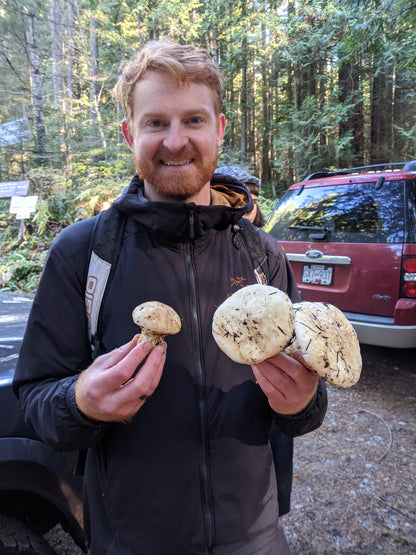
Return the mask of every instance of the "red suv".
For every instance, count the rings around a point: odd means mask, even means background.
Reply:
[[[291,186],[279,202],[264,228],[281,243],[292,265],[296,280],[304,300],[329,302],[344,311],[356,330],[361,343],[397,348],[416,348],[416,161],[405,163],[368,166],[344,170],[313,173],[302,181]]]

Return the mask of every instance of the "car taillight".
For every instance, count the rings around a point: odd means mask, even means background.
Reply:
[[[416,298],[416,257],[404,257],[402,265],[402,296],[410,298]]]

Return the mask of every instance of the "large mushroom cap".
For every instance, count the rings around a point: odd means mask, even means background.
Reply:
[[[304,301],[293,305],[295,313],[295,339],[285,352],[290,354],[297,349],[301,350],[306,364],[331,383],[343,387],[349,387],[358,382],[361,373],[362,363],[359,342],[355,330],[341,310],[328,303]]]
[[[135,324],[139,326],[142,332],[138,342],[148,340],[155,344],[161,343],[166,336],[176,334],[181,330],[181,321],[179,316],[173,308],[165,304],[158,301],[148,301],[135,307],[132,313],[132,317]]]
[[[287,294],[271,286],[255,284],[240,289],[230,296],[219,306],[214,315],[212,325],[212,332],[215,340],[222,351],[236,362],[243,364],[256,364],[271,357],[283,350],[291,339],[294,332],[294,318],[292,304]]]

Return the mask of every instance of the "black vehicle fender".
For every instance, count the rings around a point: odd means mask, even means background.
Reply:
[[[71,534],[77,544],[84,549],[84,539],[82,527],[82,504],[81,495],[82,483],[80,478],[74,475],[73,470],[76,461],[77,453],[66,453],[54,451],[46,444],[34,439],[18,437],[2,437],[0,441],[0,512],[19,519],[24,522],[30,523],[31,527],[42,533],[59,522],[67,532]]]

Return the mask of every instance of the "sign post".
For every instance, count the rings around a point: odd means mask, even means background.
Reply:
[[[27,192],[29,184],[29,181],[24,181],[20,182],[16,182],[0,183],[0,197],[11,197],[10,207],[9,211],[11,214],[15,214],[17,219],[20,219],[19,229],[19,233],[18,237],[20,241],[23,237],[24,227],[24,219],[29,218],[31,213],[35,212],[38,196],[24,196]],[[13,192],[16,194],[9,194]],[[1,187],[3,184],[5,187]]]

